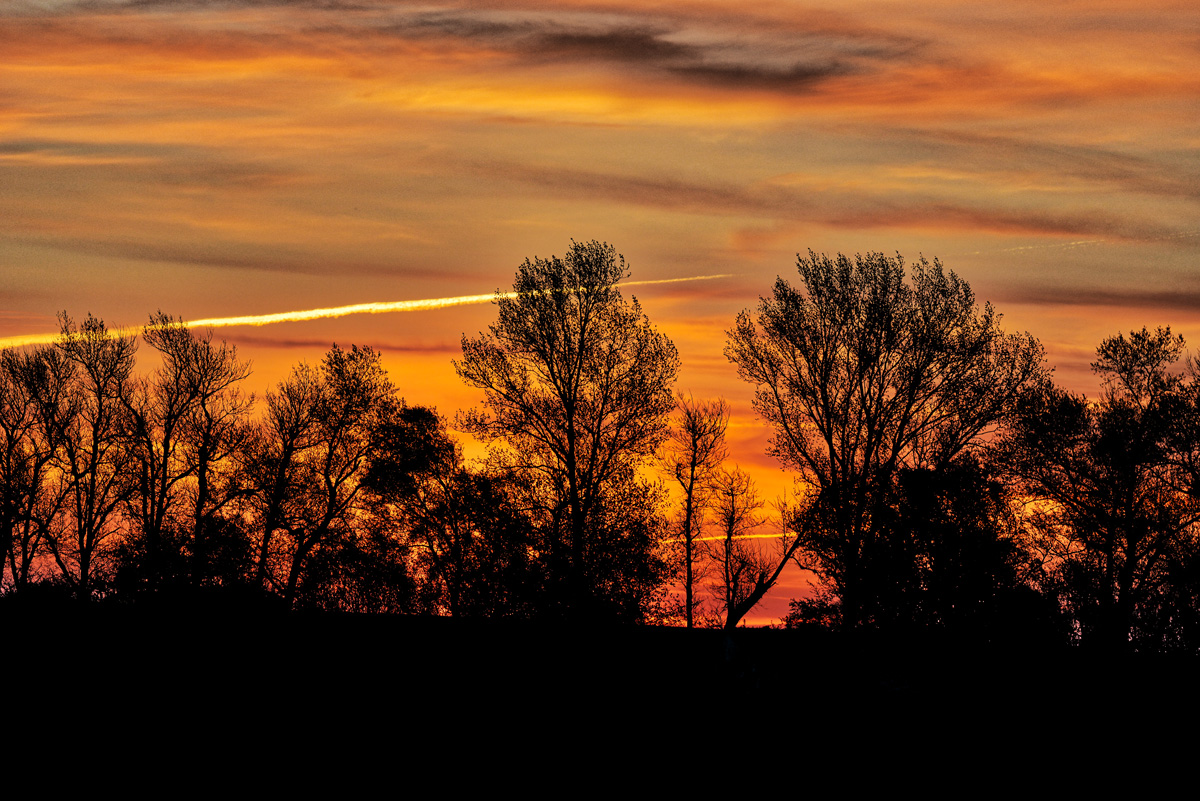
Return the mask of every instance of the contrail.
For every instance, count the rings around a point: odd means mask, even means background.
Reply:
[[[1079,240],[1062,243],[1039,244],[952,254],[950,256],[977,255],[1016,252],[1044,249],[1071,249],[1079,247],[1107,244],[1114,244],[1118,241],[1100,238],[1101,239]],[[1145,238],[1139,241],[1150,242],[1189,239],[1200,236],[1200,230],[1186,230],[1172,234],[1167,234]]]
[[[780,539],[786,536],[791,536],[790,534],[786,535],[784,534],[777,533],[773,534],[742,534],[734,535],[731,539],[739,540],[750,539]],[[726,535],[715,535],[709,536],[694,537],[693,541],[718,541],[727,539]]]
[[[284,322],[291,322],[340,317],[357,314],[373,314],[433,310],[456,306],[489,303],[498,297],[507,298],[516,297],[518,293],[508,292],[415,300],[365,303],[352,305],[246,316],[196,319],[183,323],[189,328],[214,328],[234,326],[261,326]],[[59,340],[60,334],[46,334],[20,335],[0,338],[0,348],[52,343]],[[717,274],[668,279],[660,279],[624,282],[621,286],[652,285],[729,278],[732,274]],[[141,328],[110,329],[114,334],[127,335],[139,333]]]
[[[1104,244],[1109,240],[1101,239],[1093,240],[1081,240],[1063,243],[1040,244],[960,253],[962,254],[951,254],[955,256],[966,255],[983,255],[995,253],[1004,253],[1043,249],[1070,249],[1085,246]]]
[[[738,534],[729,539],[737,540],[768,539],[778,540],[788,536],[795,536],[791,534],[773,533],[775,534]],[[709,542],[726,540],[728,538],[724,535],[712,535],[708,536],[698,536],[693,538],[693,542]],[[674,536],[659,539],[659,543],[685,542],[684,538],[680,536]]]

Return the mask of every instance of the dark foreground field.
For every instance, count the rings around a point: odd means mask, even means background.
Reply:
[[[498,721],[526,716],[600,716],[636,712],[656,718],[786,714],[813,722],[857,715],[900,718],[937,712],[1008,717],[1037,710],[1107,708],[1114,697],[1130,697],[1147,710],[1192,704],[1200,692],[1196,658],[1179,656],[1104,656],[1073,647],[965,645],[925,638],[848,637],[824,632],[743,629],[732,632],[644,627],[576,627],[509,621],[463,621],[423,618],[289,614],[271,610],[146,610],[96,607],[85,610],[0,609],[4,653],[2,673],[14,717],[22,711],[87,709],[92,717],[195,715],[242,720],[259,716],[273,727],[286,720],[301,728],[321,720],[390,720],[407,729],[449,719]]]

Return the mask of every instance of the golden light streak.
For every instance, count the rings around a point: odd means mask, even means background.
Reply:
[[[363,303],[344,306],[284,312],[270,314],[198,319],[185,322],[187,328],[212,328],[236,326],[260,326],[286,322],[297,322],[354,315],[433,310],[455,306],[488,303],[499,297],[506,298],[516,297],[518,293],[508,292],[403,301]],[[40,344],[50,344],[60,339],[60,334],[31,334],[0,338],[0,348],[6,348]],[[677,278],[634,281],[624,282],[623,286],[653,285],[728,278],[733,274],[717,274]],[[140,328],[109,329],[112,334],[124,336],[140,333]]]
[[[741,534],[730,537],[723,535],[701,536],[693,538],[692,542],[719,541],[729,539],[737,540],[758,539],[771,539],[778,540],[794,536],[790,534],[784,534],[777,533],[773,534]],[[658,540],[662,543],[675,542],[684,542],[684,537],[669,537]]]
[[[0,338],[0,349],[19,347],[30,345],[51,344],[59,341],[63,336],[59,333],[53,334],[43,334],[17,335]],[[141,327],[123,327],[119,328],[108,328],[106,333],[119,337],[126,337],[139,335],[142,331]]]
[[[692,541],[716,541],[728,539],[742,540],[745,539],[782,539],[793,535],[775,534],[744,534],[736,535],[731,538],[729,538],[724,535],[720,535],[697,537]]]

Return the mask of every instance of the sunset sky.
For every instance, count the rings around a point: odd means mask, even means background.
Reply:
[[[481,295],[508,288],[523,258],[565,253],[572,239],[609,241],[627,258],[643,309],[681,351],[680,390],[731,400],[733,457],[774,497],[791,481],[763,452],[767,436],[748,405],[751,393],[722,354],[726,328],[782,275],[794,278],[796,252],[883,252],[940,259],[1004,314],[1005,327],[1039,336],[1061,383],[1092,395],[1097,387],[1088,365],[1103,336],[1167,323],[1200,347],[1200,6],[1193,2],[755,2],[437,2],[233,0],[6,0],[0,14],[0,337],[54,333],[56,312],[93,313],[114,326],[138,325],[157,309],[189,319],[265,314],[355,304]],[[219,330],[255,367],[249,388],[263,392],[299,360],[318,361],[332,342],[377,347],[406,399],[451,415],[480,401],[453,373],[461,336],[484,330],[496,314],[487,302]],[[778,618],[803,583],[795,576],[754,620]]]

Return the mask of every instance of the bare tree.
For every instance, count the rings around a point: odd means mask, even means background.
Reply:
[[[64,472],[68,494],[66,518],[47,541],[56,563],[81,600],[91,598],[98,555],[118,527],[120,509],[130,493],[127,475],[132,462],[124,437],[129,425],[123,400],[134,364],[136,338],[109,333],[102,321],[90,315],[78,326],[64,312],[60,316],[61,335],[56,346],[74,368],[72,391],[76,399],[72,417],[63,424],[58,468]]]
[[[175,519],[182,501],[179,485],[191,474],[181,441],[184,423],[194,403],[197,389],[190,375],[190,331],[159,312],[142,331],[143,339],[162,355],[162,365],[149,377],[132,376],[126,384],[121,399],[125,407],[129,453],[135,464],[130,477],[129,518],[135,521],[148,563],[145,576],[155,581],[160,575],[167,547],[163,540],[166,529],[179,530]]]
[[[1042,349],[1033,337],[1003,334],[991,305],[978,309],[970,286],[936,262],[919,261],[911,267],[911,283],[906,283],[904,260],[879,253],[832,259],[811,252],[797,261],[803,288],[798,290],[780,278],[770,299],[762,299],[757,316],[742,311],[729,335],[726,356],[738,366],[739,375],[756,387],[755,409],[775,430],[769,451],[814,488],[801,525],[807,564],[835,589],[841,600],[844,626],[860,625],[869,572],[866,568],[879,533],[879,510],[888,502],[897,471],[903,467],[940,467],[974,446],[1011,414],[1021,393],[1045,380]]]
[[[129,448],[135,461],[128,516],[137,524],[144,579],[154,582],[180,570],[191,571],[193,581],[202,582],[206,531],[215,530],[213,515],[245,491],[229,480],[237,471],[216,469],[244,441],[247,417],[252,399],[242,396],[235,386],[249,374],[249,365],[238,360],[234,346],[213,343],[211,331],[200,337],[180,321],[159,311],[142,330],[143,340],[161,354],[161,365],[148,377],[129,381],[123,400],[127,411]]]
[[[728,404],[722,399],[706,402],[679,393],[677,397],[677,414],[660,458],[663,467],[679,485],[683,493],[683,506],[679,526],[678,539],[682,552],[686,628],[693,628],[695,613],[701,602],[695,590],[703,560],[699,542],[702,531],[703,512],[713,476],[728,454],[724,439],[729,417]]]
[[[565,258],[527,260],[519,267],[511,294],[497,293],[498,321],[477,338],[463,337],[463,357],[454,366],[465,383],[484,391],[484,410],[462,416],[462,426],[487,443],[505,442],[512,450],[515,468],[543,488],[541,505],[549,574],[565,583],[565,604],[579,613],[594,602],[606,603],[604,587],[620,588],[628,585],[594,573],[616,567],[592,546],[597,535],[614,536],[617,530],[601,516],[619,511],[605,501],[618,483],[634,481],[637,467],[646,461],[666,435],[667,417],[674,404],[671,390],[679,365],[675,347],[649,323],[636,300],[624,301],[616,285],[627,273],[624,262],[607,243],[573,243]]]
[[[255,401],[253,394],[243,394],[235,384],[249,374],[249,363],[238,362],[232,347],[211,348],[206,341],[201,352],[200,372],[202,389],[185,426],[185,440],[190,469],[195,480],[189,491],[189,509],[191,513],[191,552],[194,583],[203,583],[229,567],[214,564],[220,544],[213,541],[214,534],[222,529],[223,523],[236,512],[241,501],[252,494],[254,487],[247,468],[255,432],[250,416]]]
[[[530,567],[528,521],[518,512],[504,474],[467,469],[460,446],[450,437],[444,420],[429,408],[405,406],[389,424],[370,462],[366,483],[372,498],[374,519],[390,519],[400,531],[414,570],[421,609],[450,616],[527,616],[536,591],[537,572]]]
[[[322,387],[319,372],[302,362],[272,391],[266,394],[267,416],[261,423],[254,444],[253,470],[256,490],[256,502],[261,530],[258,547],[257,578],[260,584],[279,589],[272,565],[278,549],[275,545],[277,533],[290,531],[292,527],[289,511],[296,503],[304,477],[302,473],[305,454],[317,444],[319,406]]]
[[[769,519],[763,511],[765,506],[749,475],[735,466],[732,470],[720,469],[712,478],[710,487],[713,497],[711,510],[720,534],[705,539],[707,556],[715,568],[715,579],[710,586],[720,614],[722,628],[734,629],[777,582],[788,562],[794,559],[801,540],[791,529],[796,519],[783,501],[777,502],[782,529],[777,536],[756,534]]]
[[[67,484],[55,466],[66,422],[74,416],[72,386],[73,368],[60,351],[52,347],[41,347],[23,352],[6,349],[0,356],[0,565],[7,564],[12,589],[26,586],[32,577],[35,563],[65,500]]]
[[[1059,568],[1067,597],[1085,636],[1113,649],[1129,648],[1131,641],[1159,638],[1151,647],[1162,647],[1162,632],[1139,631],[1139,623],[1163,593],[1177,555],[1195,551],[1195,527],[1200,521],[1200,500],[1197,493],[1196,454],[1200,452],[1200,384],[1170,370],[1183,353],[1183,338],[1162,327],[1153,332],[1144,329],[1104,339],[1092,368],[1104,381],[1101,397],[1095,402],[1050,385],[1028,396],[1002,444],[1000,463],[1026,496],[1044,501],[1040,523],[1063,538]]]
[[[350,532],[359,506],[361,484],[383,422],[390,418],[401,404],[380,363],[379,355],[369,348],[344,351],[335,345],[326,355],[318,371],[301,364],[274,392],[267,395],[268,417],[261,434],[257,470],[262,532],[259,548],[259,576],[279,592],[290,605],[295,602],[307,561],[316,549]]]

